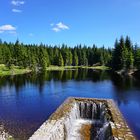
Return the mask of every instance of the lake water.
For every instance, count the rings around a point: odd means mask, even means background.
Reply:
[[[139,140],[140,138],[140,81],[131,77],[123,77],[113,74],[109,71],[97,71],[82,69],[84,70],[78,69],[80,70],[55,71],[47,72],[44,74],[34,74],[20,75],[12,77],[1,77],[0,80],[0,124],[2,124],[9,133],[19,140],[25,140],[32,135],[35,130],[50,116],[65,99],[71,96],[78,97],[108,98],[114,99],[132,130]]]

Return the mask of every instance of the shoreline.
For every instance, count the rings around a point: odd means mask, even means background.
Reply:
[[[133,69],[129,70],[123,70],[113,71],[119,75],[126,76],[134,76],[135,74],[136,73],[140,70],[137,69]]]
[[[135,74],[139,73],[140,71],[136,69],[130,70],[125,70],[127,71],[122,70],[116,71],[112,70],[110,67],[104,66],[58,66],[52,65],[48,67],[46,67],[46,71],[59,71],[70,70],[85,69],[95,70],[99,70],[103,71],[110,70],[115,73],[119,75],[126,76],[134,76],[135,78]],[[28,68],[22,68],[19,66],[15,66],[11,69],[7,68],[4,64],[0,64],[0,77],[6,76],[10,76],[19,75],[30,73],[32,72],[32,70]]]
[[[7,68],[4,64],[1,64],[0,67],[0,77],[7,76],[19,75],[24,74],[32,72],[31,71],[29,68],[20,68],[19,66],[15,66],[11,69]]]
[[[71,70],[76,70],[80,68],[81,69],[85,69],[100,70],[110,70],[111,68],[104,66],[50,66],[46,68],[46,71],[56,71]],[[32,72],[32,70],[28,68],[21,68],[18,66],[14,66],[14,68],[12,69],[7,68],[6,66],[2,64],[1,66],[0,64],[0,77],[7,76],[19,75],[28,73]]]
[[[108,70],[112,69],[106,66],[50,66],[46,68],[46,71],[52,71],[65,70],[74,70],[79,68],[84,69],[88,69],[101,70]]]

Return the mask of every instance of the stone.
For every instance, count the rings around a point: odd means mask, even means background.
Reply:
[[[118,108],[115,104],[113,100],[98,99],[90,98],[69,98],[56,110],[46,122],[42,124],[42,126],[28,139],[31,140],[65,140],[63,139],[70,140],[86,140],[95,139],[102,140],[106,139],[113,140],[127,140],[131,139],[132,140],[136,140],[135,136],[134,136],[123,117]]]

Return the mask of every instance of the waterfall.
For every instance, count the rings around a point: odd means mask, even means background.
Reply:
[[[91,101],[78,101],[76,102],[71,103],[69,111],[61,109],[60,113],[60,115],[63,110],[65,112],[63,116],[57,120],[50,119],[52,120],[50,121],[47,122],[47,127],[46,129],[46,124],[42,125],[40,129],[39,128],[40,132],[44,132],[44,136],[42,133],[42,137],[40,138],[39,136],[41,135],[36,134],[36,138],[38,135],[38,139],[40,139],[45,140],[47,135],[47,140],[79,140],[88,139],[101,140],[110,139],[111,135],[111,129],[109,120],[106,117],[108,112],[106,111],[108,110],[106,105],[102,103],[98,103]],[[37,140],[32,138],[31,140]],[[69,105],[70,104],[66,105],[69,106]]]
[[[91,137],[95,139],[103,140],[104,138],[108,136],[108,134],[106,134],[110,131],[107,129],[110,129],[108,120],[106,119],[106,115],[105,115],[107,112],[106,107],[105,105],[101,103],[99,104],[91,102],[77,102],[79,103],[75,103],[66,122],[65,123],[67,137],[66,140],[81,140],[82,138],[80,136],[80,129],[85,125],[89,125],[91,128],[91,130],[89,131],[93,131],[92,128],[92,127],[94,127],[94,132],[89,132],[92,133],[90,134],[94,133],[94,136],[90,136]]]
[[[88,103],[80,102],[81,103],[77,103],[79,107],[80,117],[84,119],[84,118],[89,119],[93,119],[91,120],[96,119],[98,119],[96,120],[100,119],[104,120],[105,108],[105,106],[101,104],[92,103]]]
[[[108,140],[112,138],[111,135],[111,128],[109,123],[105,123],[102,128],[101,127],[98,133],[97,138],[97,139],[102,140],[104,140],[108,139]]]

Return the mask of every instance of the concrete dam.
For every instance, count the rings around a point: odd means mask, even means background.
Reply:
[[[135,136],[134,136],[123,117],[118,108],[115,104],[113,100],[98,99],[90,98],[68,98],[51,116],[47,121],[43,123],[39,129],[28,139],[31,140],[136,140]]]

